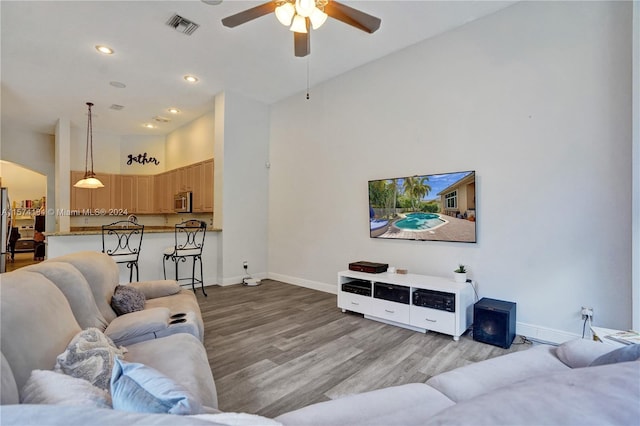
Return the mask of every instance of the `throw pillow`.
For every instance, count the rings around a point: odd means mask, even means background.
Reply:
[[[613,346],[586,339],[574,339],[563,343],[556,348],[556,355],[560,361],[561,361],[570,368],[580,368],[589,366],[589,364],[599,357],[611,351]]]
[[[84,379],[101,389],[109,390],[109,384],[114,362],[114,358],[123,356],[127,349],[116,347],[112,340],[97,328],[89,328],[78,333],[71,341],[64,352],[58,356],[54,371],[69,375],[73,377]]]
[[[595,366],[611,364],[623,362],[634,361],[640,359],[640,344],[631,344],[617,349],[599,357],[592,362],[589,366]]]
[[[139,290],[130,286],[124,285],[117,285],[115,288],[111,301],[111,306],[118,316],[129,313],[142,310],[144,309],[145,301],[145,295]]]
[[[21,391],[21,403],[26,404],[48,404],[89,406],[99,408],[111,408],[111,398],[108,392],[93,385],[86,380],[47,370],[33,370],[30,376]]]
[[[200,402],[187,390],[155,369],[139,363],[131,363],[116,359],[111,380],[111,392],[113,408],[119,410],[149,413],[166,413],[184,415],[203,413],[203,408]]]

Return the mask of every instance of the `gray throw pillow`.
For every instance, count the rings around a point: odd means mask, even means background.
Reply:
[[[611,364],[623,362],[634,361],[640,359],[640,344],[631,344],[617,349],[599,357],[592,362],[589,366],[595,366]]]
[[[89,328],[78,333],[71,341],[64,352],[57,357],[54,371],[72,376],[72,377],[81,378],[101,389],[108,390],[115,358],[122,357],[127,349],[116,347],[112,340],[97,328]]]
[[[115,286],[115,290],[111,300],[111,306],[118,316],[137,311],[143,310],[146,300],[144,294],[139,290],[130,286],[122,285]]]

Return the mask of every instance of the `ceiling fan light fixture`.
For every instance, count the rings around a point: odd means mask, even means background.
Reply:
[[[297,14],[303,17],[309,17],[313,11],[316,7],[316,3],[315,0],[296,0],[295,7]]]
[[[286,26],[290,26],[292,22],[293,18],[295,14],[295,8],[292,3],[286,2],[275,8],[275,12],[276,16],[280,23]]]
[[[290,28],[290,32],[291,31],[299,33],[308,33],[307,29],[306,18],[300,15],[296,15],[293,20],[293,22]]]
[[[327,19],[328,15],[317,7],[315,7],[313,11],[309,17],[313,29],[315,30],[319,28],[324,24]]]

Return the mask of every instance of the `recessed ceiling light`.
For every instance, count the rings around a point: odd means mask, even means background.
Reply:
[[[168,111],[169,112],[173,114],[177,114],[180,113],[180,110],[176,108],[169,108]]]
[[[150,123],[147,123],[143,124],[143,126],[149,129],[152,129],[156,127],[156,126]]]
[[[125,84],[121,82],[116,81],[112,81],[108,83],[110,84],[110,85],[117,88],[126,88],[126,84]]]
[[[153,120],[160,123],[166,123],[170,122],[170,119],[165,117],[159,116],[155,116],[154,115]]]
[[[114,50],[111,48],[105,45],[96,45],[95,47],[98,52],[105,54],[110,55],[114,53]]]
[[[200,0],[204,3],[208,5],[218,5],[222,3],[222,0]]]
[[[195,83],[199,81],[200,80],[196,77],[192,75],[186,75],[182,78],[184,78],[184,80],[190,83]]]

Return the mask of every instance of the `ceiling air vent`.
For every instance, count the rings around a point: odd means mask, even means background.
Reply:
[[[124,106],[116,104],[112,104],[109,108],[113,110],[119,111],[123,109],[124,107]]]
[[[173,28],[177,31],[181,32],[185,34],[190,35],[200,26],[197,24],[176,14],[175,14],[167,21],[167,25]]]
[[[152,118],[154,119],[153,120],[160,123],[167,123],[171,120],[170,119],[165,117],[160,116],[156,116]]]

